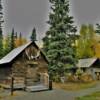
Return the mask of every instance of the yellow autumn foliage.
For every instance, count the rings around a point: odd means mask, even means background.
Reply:
[[[100,43],[96,43],[98,44],[95,44],[95,57],[100,58]]]
[[[15,47],[18,47],[22,45],[27,43],[27,40],[24,38],[21,39],[19,38],[15,40]]]

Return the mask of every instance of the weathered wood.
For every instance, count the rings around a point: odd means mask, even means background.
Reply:
[[[13,95],[14,89],[14,79],[15,78],[11,77],[11,95]]]
[[[28,85],[28,86],[32,86],[40,83],[44,84],[44,82],[41,82],[41,77],[40,73],[43,73],[48,72],[48,65],[42,54],[40,52],[39,48],[38,48],[34,45],[32,44],[29,46],[14,59],[11,63],[11,65],[10,63],[8,68],[7,66],[9,65],[7,64],[3,67],[2,68],[2,76],[0,72],[0,76],[10,77],[11,75],[12,74],[13,74],[14,80],[14,88],[22,88]],[[3,83],[6,82],[4,83],[9,83],[7,82],[6,81],[5,79],[4,82],[2,81]],[[9,81],[10,86],[11,85],[11,81]],[[35,58],[31,56],[35,56],[37,58]],[[28,54],[29,53],[27,56],[26,52],[26,50]]]
[[[45,85],[39,84],[41,85],[31,86],[26,87],[26,91],[31,92],[39,91],[48,90],[48,87],[44,86]]]

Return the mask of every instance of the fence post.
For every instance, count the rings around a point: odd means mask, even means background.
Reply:
[[[12,75],[11,80],[11,97],[13,95],[14,89],[14,77]]]

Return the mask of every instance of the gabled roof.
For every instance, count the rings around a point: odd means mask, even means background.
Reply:
[[[30,42],[26,44],[14,49],[4,57],[0,60],[0,64],[9,63],[10,62],[19,54],[28,46],[33,42]]]
[[[84,68],[86,68],[87,66],[87,68],[91,66],[97,59],[98,58],[88,58],[86,59],[80,59],[78,62],[77,67]]]
[[[10,63],[15,57],[16,57],[25,49],[32,43],[34,43],[37,48],[39,49],[39,47],[38,47],[36,42],[31,42],[33,41],[29,42],[26,44],[14,49],[4,57],[0,60],[0,64]],[[46,62],[47,60],[45,56],[41,50],[40,50],[42,54],[45,58]]]

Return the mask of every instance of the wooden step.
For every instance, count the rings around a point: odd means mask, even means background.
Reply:
[[[26,91],[31,92],[39,91],[48,90],[48,87],[45,86],[40,84],[41,85],[32,86],[28,86],[26,87]]]

